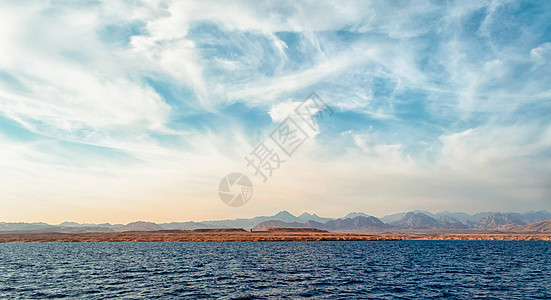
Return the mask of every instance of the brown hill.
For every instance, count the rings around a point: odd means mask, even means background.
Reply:
[[[514,225],[508,224],[510,225],[497,226],[497,230],[501,231],[516,232],[531,232],[550,233],[551,231],[551,220],[548,220],[544,221],[540,221],[525,225]]]
[[[541,221],[532,223],[524,226],[524,231],[530,231],[543,232],[547,233],[551,232],[551,220],[547,220],[545,221]]]
[[[260,223],[253,228],[253,231],[261,231],[270,228],[312,228],[337,232],[359,232],[380,231],[384,229],[392,228],[392,226],[385,224],[377,218],[370,216],[367,217],[363,216],[358,216],[354,218],[350,218],[331,220],[324,223],[313,221],[309,221],[305,223],[293,222],[287,222],[276,220],[271,220]]]
[[[193,232],[210,233],[215,233],[234,232],[246,232],[246,230],[242,228],[210,228],[208,229],[194,229]]]
[[[262,231],[266,230],[270,228],[304,228],[311,227],[304,223],[294,222],[286,222],[278,220],[271,220],[263,222],[262,222],[258,224],[251,229],[254,231]]]
[[[437,220],[425,214],[420,212],[416,213],[412,212],[409,212],[394,224],[395,225],[401,228],[412,229],[424,229],[435,228],[438,224]]]
[[[366,217],[364,216],[359,216],[352,218],[338,219],[329,221],[324,224],[323,229],[334,231],[351,231],[374,230],[386,229],[393,227],[384,223],[378,219],[374,217],[370,216]]]
[[[329,231],[313,228],[269,228],[265,230],[268,232],[300,232],[304,233],[313,232],[319,232],[317,233],[323,232],[327,232]]]
[[[441,216],[438,221],[437,226],[437,228],[442,229],[467,229],[470,227],[465,224],[462,223],[458,220],[450,216]]]
[[[121,227],[118,231],[154,231],[163,230],[164,228],[155,223],[151,222],[137,221],[139,222],[133,222]]]

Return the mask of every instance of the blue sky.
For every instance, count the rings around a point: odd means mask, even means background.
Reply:
[[[551,209],[551,3],[546,1],[326,1],[320,2],[300,1],[90,1],[74,3],[63,1],[2,1],[0,11],[0,221],[29,221],[126,222],[136,220],[167,221],[244,217],[286,210],[296,213],[307,211],[335,217],[360,210],[377,216],[411,209],[466,211],[519,211]],[[244,159],[303,100],[314,90],[335,112],[319,124],[319,131],[265,183],[254,177]],[[255,191],[252,201],[240,209],[226,207],[215,193],[220,179],[229,172],[243,172],[252,177]]]

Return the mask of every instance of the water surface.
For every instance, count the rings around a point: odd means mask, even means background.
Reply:
[[[0,244],[0,298],[85,298],[89,299],[120,298],[221,298],[225,299],[256,298],[347,298],[468,298],[551,299],[551,242],[537,241],[407,241],[385,242],[360,241],[356,242],[198,242],[26,243]]]

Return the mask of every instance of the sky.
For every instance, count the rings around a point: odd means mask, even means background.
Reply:
[[[551,1],[121,1],[103,1],[0,1],[0,222],[64,221],[125,223],[138,220],[158,222],[238,218],[273,214],[283,209],[298,214],[305,211],[335,218],[355,210],[377,216],[411,210],[472,212],[551,210]],[[318,111],[316,128],[290,157],[273,147],[283,161],[265,181],[246,160],[288,117],[304,127],[293,111],[314,91],[325,104],[326,111]],[[247,175],[255,188],[251,200],[242,207],[229,207],[218,198],[219,183],[227,174],[237,172]]]

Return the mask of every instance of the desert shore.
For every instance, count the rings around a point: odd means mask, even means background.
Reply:
[[[0,243],[19,242],[131,242],[164,241],[385,241],[408,240],[534,240],[551,241],[551,234],[535,233],[431,233],[399,233],[395,232],[375,234],[339,233],[334,232],[285,229],[272,230],[253,232],[240,229],[227,229],[215,230],[196,230],[192,231],[182,230],[140,231],[98,233],[16,233],[0,234]]]
[[[97,233],[35,233],[13,234],[0,234],[0,243],[3,242],[135,242],[158,241],[352,241],[369,240],[373,241],[382,240],[400,240],[396,237],[388,237],[380,235],[355,234],[351,233],[334,233],[319,231],[271,231],[253,232],[242,230],[197,230],[193,231],[179,230],[163,230],[159,231],[140,231]]]

